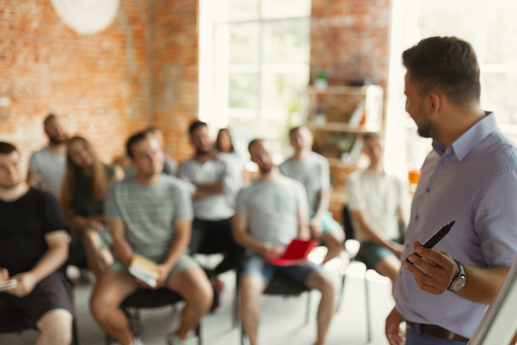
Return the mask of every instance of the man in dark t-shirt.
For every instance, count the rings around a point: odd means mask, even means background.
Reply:
[[[34,328],[40,331],[37,344],[70,345],[73,312],[72,289],[64,274],[59,269],[65,262],[68,256],[68,242],[58,201],[51,194],[30,188],[26,183],[22,182],[19,164],[20,156],[15,147],[5,142],[0,143],[0,284],[13,280],[17,285],[0,292],[0,330],[9,331],[14,321],[12,315],[16,309],[18,315],[23,315],[23,321],[28,328]]]

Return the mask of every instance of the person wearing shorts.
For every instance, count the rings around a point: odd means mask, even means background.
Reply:
[[[130,275],[128,270],[131,260],[136,253],[157,263],[156,271],[159,275],[155,289],[164,287],[181,295],[187,303],[182,313],[180,327],[168,337],[168,344],[183,344],[183,340],[208,310],[212,301],[212,289],[204,272],[185,251],[189,243],[193,213],[188,186],[178,179],[161,173],[163,168],[163,154],[158,141],[153,135],[144,132],[133,135],[127,142],[126,148],[137,173],[133,176],[113,184],[109,191],[105,204],[105,215],[111,234],[116,254],[116,260],[100,278],[92,295],[91,308],[93,315],[101,327],[122,345],[141,344],[140,340],[134,337],[129,328],[126,317],[119,306],[122,301],[138,289],[150,289],[151,287]]]
[[[308,223],[308,207],[305,190],[300,182],[282,175],[272,163],[273,147],[270,142],[256,139],[249,143],[250,159],[258,165],[260,172],[260,179],[240,191],[237,198],[236,213],[234,217],[233,232],[235,241],[248,251],[240,279],[240,312],[243,328],[249,338],[251,345],[256,345],[260,312],[259,299],[275,273],[280,271],[309,288],[318,290],[322,293],[318,313],[318,332],[316,345],[325,345],[327,334],[335,309],[335,288],[331,279],[316,265],[308,261],[299,265],[283,267],[267,263],[270,259],[281,256],[285,248],[294,238],[309,239],[310,235]]]
[[[49,193],[31,188],[21,180],[20,165],[20,154],[14,146],[0,141],[0,284],[10,280],[17,280],[17,286],[0,292],[0,330],[8,332],[20,327],[37,329],[39,333],[36,343],[44,345],[69,345],[72,338],[73,302],[71,283],[60,269],[68,258],[68,238],[59,204],[56,198]],[[15,314],[22,315],[22,320],[12,319]]]
[[[343,229],[339,223],[333,219],[332,214],[328,211],[330,194],[330,176],[328,159],[312,151],[313,141],[313,137],[308,128],[304,126],[299,126],[291,129],[289,133],[290,139],[290,143],[294,150],[294,155],[279,166],[280,172],[284,175],[300,182],[304,185],[309,205],[309,224],[312,237],[321,240],[328,249],[327,253],[322,263],[324,264],[339,255],[345,249],[344,244],[345,238]]]
[[[400,230],[400,224],[405,223],[405,215],[408,193],[403,183],[397,178],[385,172],[383,166],[383,150],[379,135],[373,133],[368,133],[363,136],[364,143],[363,152],[370,158],[370,165],[366,170],[351,174],[347,185],[348,207],[353,225],[356,231],[355,236],[361,244],[357,257],[366,264],[368,268],[374,269],[380,274],[389,278],[394,289],[401,265],[400,260],[401,254],[404,248]]]

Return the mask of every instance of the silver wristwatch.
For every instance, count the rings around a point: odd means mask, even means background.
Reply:
[[[459,261],[455,260],[453,260],[457,263],[458,269],[458,274],[451,282],[447,290],[454,292],[457,292],[461,290],[466,284],[467,278],[464,267],[463,266]]]

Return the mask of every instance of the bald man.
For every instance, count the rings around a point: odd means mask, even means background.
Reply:
[[[248,253],[241,276],[240,285],[240,313],[243,327],[252,345],[256,345],[260,312],[259,299],[276,272],[281,272],[312,289],[318,289],[322,295],[317,315],[318,333],[315,345],[324,345],[335,308],[335,288],[330,278],[322,272],[320,267],[308,261],[301,265],[289,266],[278,266],[268,263],[270,259],[281,256],[285,248],[294,238],[309,239],[310,235],[308,223],[308,206],[303,185],[297,181],[282,175],[272,162],[273,150],[271,142],[255,139],[249,145],[250,159],[258,165],[260,172],[260,179],[239,192],[237,200],[237,210],[234,216],[233,233],[235,241],[246,249]]]
[[[328,159],[312,151],[313,141],[313,136],[306,126],[301,126],[290,129],[290,143],[294,150],[294,155],[279,166],[280,172],[286,176],[301,182],[304,186],[309,204],[309,223],[311,234],[314,238],[321,240],[328,249],[326,256],[323,261],[323,264],[338,256],[344,249],[344,242],[345,238],[343,230],[340,224],[334,220],[332,214],[328,211],[330,192],[330,176]]]

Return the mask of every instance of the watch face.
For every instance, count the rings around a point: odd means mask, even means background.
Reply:
[[[451,291],[456,292],[460,291],[465,285],[466,283],[466,277],[462,276],[459,276],[452,282],[451,287]]]

